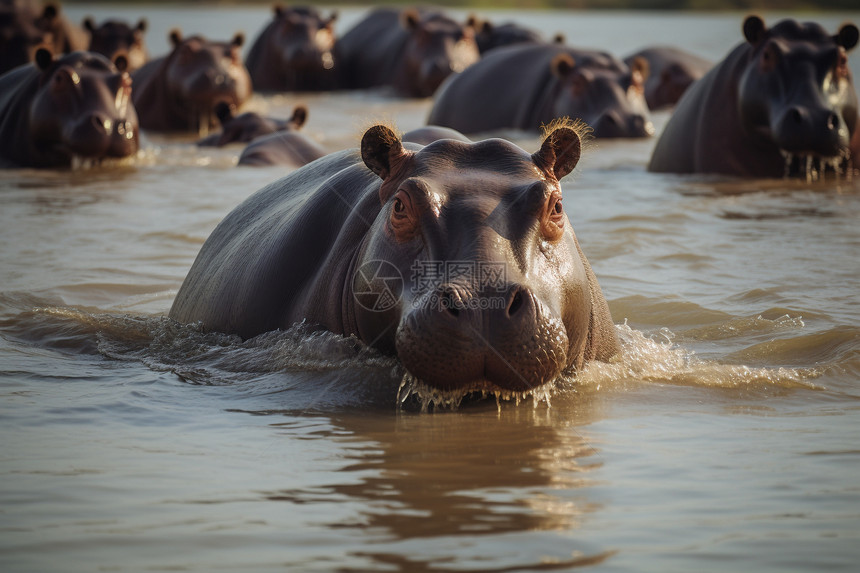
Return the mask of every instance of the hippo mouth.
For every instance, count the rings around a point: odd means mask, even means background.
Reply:
[[[847,148],[841,153],[837,155],[826,157],[811,153],[800,153],[792,152],[781,149],[780,152],[784,160],[784,169],[783,178],[788,179],[804,179],[808,182],[825,181],[831,174],[838,182],[843,176],[850,177],[852,170],[850,152]]]
[[[467,397],[473,396],[483,399],[494,395],[497,407],[500,411],[502,401],[513,401],[518,406],[520,402],[532,397],[535,408],[541,402],[545,402],[549,407],[554,386],[553,381],[525,390],[515,390],[505,389],[485,379],[478,379],[467,385],[452,389],[445,390],[425,383],[407,371],[403,377],[396,396],[396,406],[399,411],[413,404],[423,413],[433,410],[445,409],[456,410]]]

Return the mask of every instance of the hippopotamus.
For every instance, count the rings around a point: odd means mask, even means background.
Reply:
[[[431,96],[445,78],[454,72],[460,72],[480,59],[480,55],[474,38],[473,19],[462,25],[441,13],[426,10],[380,8],[372,11],[337,41],[335,54],[340,72],[339,85],[346,89],[360,89],[391,85],[400,96],[419,98]]]
[[[89,50],[93,52],[100,53],[111,59],[121,54],[127,59],[129,71],[137,70],[145,64],[148,59],[147,49],[145,43],[144,34],[147,28],[147,21],[141,18],[133,28],[127,22],[116,20],[108,20],[97,26],[92,18],[86,18],[83,22],[83,26],[90,33]]]
[[[642,91],[647,70],[645,62],[637,60],[632,68],[607,53],[573,48],[557,43],[518,44],[492,50],[481,61],[445,82],[436,95],[427,123],[450,127],[467,134],[472,134],[507,128],[537,131],[540,126],[560,117],[580,118],[593,128],[595,137],[648,137],[654,130]]]
[[[220,101],[238,108],[251,96],[252,92],[250,77],[240,58],[240,49],[244,40],[243,34],[237,33],[230,42],[210,41],[200,36],[183,37],[178,30],[173,30],[169,36],[173,49],[168,55],[151,60],[132,74],[135,83],[134,102],[139,114],[142,128],[160,131],[192,131],[205,132],[217,126],[215,107]]]
[[[274,7],[274,18],[257,37],[250,50],[245,61],[255,90],[271,92],[288,91],[320,91],[336,88],[336,73],[333,53],[335,38],[333,27],[338,15],[334,11],[325,19],[317,9],[309,7],[286,8],[278,5]]]
[[[0,3],[0,74],[19,66],[31,62],[37,48],[47,43],[46,34],[35,25],[36,14],[34,6],[29,3],[18,0],[6,0]]]
[[[659,110],[674,106],[689,86],[695,81],[699,79],[713,66],[713,62],[681,49],[673,46],[653,46],[641,50],[625,58],[624,62],[633,67],[637,58],[641,58],[648,63],[649,74],[645,82],[644,89],[645,98],[650,110]]]
[[[0,163],[5,167],[64,167],[72,165],[73,157],[95,160],[126,157],[137,153],[139,147],[138,120],[131,98],[131,79],[125,69],[124,57],[118,57],[114,64],[98,53],[75,52],[55,60],[49,50],[42,48],[36,51],[34,64],[19,67],[0,77]]]
[[[35,18],[34,24],[44,35],[47,46],[54,54],[67,53],[87,50],[89,42],[88,34],[80,27],[70,21],[62,14],[58,5],[53,3],[45,4],[45,6],[41,14]]]
[[[745,39],[682,96],[654,149],[648,169],[654,172],[723,174],[744,177],[770,178],[803,173],[810,176],[813,167],[830,164],[841,170],[841,161],[849,155],[849,143],[857,125],[858,101],[847,60],[847,52],[857,44],[858,28],[852,24],[844,24],[835,35],[829,35],[819,24],[782,20],[769,30],[759,16],[748,16],[742,25]]]
[[[497,25],[485,20],[480,22],[477,26],[477,30],[475,36],[477,45],[482,56],[488,51],[500,47],[523,43],[535,43],[543,41],[542,35],[537,31],[512,22],[508,22]]]
[[[429,125],[414,129],[405,133],[402,137],[402,141],[416,143],[422,145],[427,145],[438,140],[445,139],[452,139],[464,142],[470,142],[471,140],[463,134],[453,129],[445,127]]]
[[[277,165],[295,168],[303,166],[327,154],[326,150],[318,143],[303,133],[291,130],[284,130],[257,137],[248,144],[239,156],[238,165],[263,167]]]
[[[203,245],[174,300],[168,316],[180,322],[201,324],[204,330],[231,333],[245,339],[297,323],[360,339],[367,345],[397,356],[407,372],[428,386],[447,391],[509,390],[523,392],[542,386],[564,372],[572,372],[591,360],[608,360],[620,348],[605,298],[567,218],[560,180],[574,169],[582,152],[579,124],[561,122],[549,127],[539,149],[531,154],[505,139],[490,139],[475,143],[444,139],[425,146],[403,142],[390,127],[378,124],[365,131],[359,148],[335,152],[299,169],[251,195],[223,219]]]
[[[197,142],[197,146],[215,146],[219,147],[236,142],[247,143],[258,137],[281,131],[294,131],[300,129],[306,121],[308,116],[308,109],[303,105],[299,105],[294,108],[292,116],[286,119],[264,117],[255,112],[247,112],[236,116],[232,107],[225,102],[219,102],[216,106],[215,111],[222,128],[222,132],[209,135]]]

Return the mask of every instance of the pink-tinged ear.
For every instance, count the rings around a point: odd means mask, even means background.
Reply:
[[[569,53],[560,53],[554,57],[550,64],[552,72],[556,77],[563,78],[571,74],[575,67],[575,60]]]
[[[580,158],[582,145],[580,136],[575,130],[569,127],[562,126],[551,131],[544,140],[540,149],[531,156],[538,167],[559,180],[571,172],[576,166]]]
[[[847,51],[849,51],[857,45],[859,32],[857,26],[851,23],[847,23],[842,25],[834,39],[838,46],[842,46]]]
[[[767,32],[767,28],[763,20],[758,15],[750,15],[745,20],[743,24],[743,33],[746,41],[755,46],[763,39]]]

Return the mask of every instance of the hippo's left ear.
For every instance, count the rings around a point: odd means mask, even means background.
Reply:
[[[581,155],[581,139],[576,130],[571,127],[561,126],[549,132],[545,138],[539,151],[532,155],[534,162],[543,170],[559,180],[568,174],[576,167]]]
[[[553,36],[552,43],[562,45],[566,43],[566,35],[560,32],[558,33],[557,33]]]
[[[179,46],[182,42],[182,32],[177,28],[173,28],[169,33],[169,38],[171,45],[175,48]]]
[[[324,22],[324,26],[329,27],[331,27],[335,22],[339,16],[339,14],[337,10],[333,10],[330,15],[328,19]]]
[[[630,67],[633,74],[638,73],[642,82],[647,79],[650,73],[650,66],[648,60],[641,56],[636,56],[631,63]]]
[[[83,22],[83,26],[88,32],[92,33],[95,31],[96,27],[92,18],[90,17],[86,17]]]
[[[412,8],[413,9],[407,9],[401,12],[400,19],[401,25],[408,30],[413,30],[419,27],[420,23],[420,15],[416,9]]]
[[[148,22],[145,18],[141,18],[136,26],[136,30],[142,33],[145,32],[148,26]]]
[[[834,39],[837,45],[842,46],[847,51],[849,51],[857,45],[859,32],[857,26],[851,23],[847,23],[842,25]]]
[[[383,125],[376,125],[365,132],[361,142],[361,156],[366,166],[373,172],[385,181],[390,175],[393,161],[403,158],[408,152],[403,148],[401,140],[390,128]]]
[[[244,44],[244,40],[245,38],[243,33],[241,32],[237,32],[231,41],[231,45],[235,47],[240,47]]]
[[[297,105],[294,109],[290,121],[294,124],[296,129],[298,129],[304,125],[307,120],[308,114],[308,110],[306,106],[302,105]]]
[[[575,60],[571,55],[565,52],[563,52],[556,55],[553,59],[550,64],[552,72],[556,77],[563,78],[571,74],[575,67]]]

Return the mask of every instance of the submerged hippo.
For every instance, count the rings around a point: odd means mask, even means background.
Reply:
[[[87,49],[89,42],[88,34],[79,26],[68,20],[61,12],[59,4],[53,3],[48,3],[44,7],[40,15],[35,18],[34,25],[41,30],[44,35],[47,46],[54,54],[63,54],[75,51],[82,51]]]
[[[274,7],[274,18],[257,37],[249,52],[245,63],[256,91],[316,91],[334,89],[336,82],[333,53],[335,38],[333,27],[338,15],[334,11],[325,19],[317,9],[308,7],[286,8],[278,5]]]
[[[582,119],[593,128],[596,137],[645,137],[653,134],[653,128],[642,92],[644,79],[647,74],[647,64],[638,60],[632,68],[607,53],[572,48],[556,43],[516,45],[491,51],[479,62],[446,82],[437,93],[427,123],[451,127],[467,134],[510,128],[534,131],[555,118],[565,116]]]
[[[215,146],[219,147],[236,142],[247,143],[258,137],[282,131],[294,131],[300,129],[306,121],[308,116],[308,109],[302,105],[296,106],[291,117],[286,119],[264,117],[254,112],[247,112],[236,116],[232,107],[225,102],[220,102],[216,105],[215,112],[223,130],[199,140],[197,146]]]
[[[168,55],[152,60],[133,73],[135,83],[134,102],[139,114],[142,128],[160,131],[205,131],[218,126],[214,108],[220,101],[239,108],[252,94],[250,77],[240,58],[240,49],[245,38],[240,32],[229,42],[213,42],[199,36],[183,38],[178,30],[173,30],[169,35],[173,48]]]
[[[138,120],[131,98],[131,79],[125,71],[125,58],[119,57],[115,65],[101,55],[87,52],[75,52],[55,60],[49,50],[40,49],[36,52],[34,64],[20,67],[0,77],[0,166],[55,167],[70,166],[75,157],[91,160],[126,157],[135,154],[139,147]]]
[[[429,386],[445,390],[529,390],[551,381],[563,370],[582,367],[588,359],[608,360],[619,347],[606,301],[565,214],[559,180],[574,169],[581,153],[578,128],[563,124],[548,131],[539,150],[532,155],[506,140],[494,139],[473,143],[444,139],[423,147],[401,141],[390,128],[376,125],[365,132],[359,149],[336,152],[300,169],[250,196],[221,222],[204,244],[174,301],[169,316],[181,322],[202,322],[204,329],[250,337],[304,321],[335,333],[356,336],[369,345],[398,356],[406,370]]]
[[[819,170],[821,164],[831,164],[841,170],[841,161],[849,155],[849,142],[856,128],[858,101],[847,62],[847,52],[857,44],[858,28],[852,24],[844,24],[836,35],[830,35],[818,24],[783,20],[769,30],[758,16],[749,16],[742,25],[746,41],[731,51],[728,56],[688,90],[679,102],[655,147],[649,166],[649,171],[681,173],[715,173],[749,177],[779,177],[798,172],[810,175],[810,165]]]
[[[683,94],[692,83],[704,76],[707,71],[713,66],[713,62],[673,46],[655,46],[643,49],[625,58],[624,62],[633,67],[637,58],[641,58],[648,63],[649,73],[644,86],[644,93],[649,109],[654,110],[664,109],[674,106]]]
[[[347,89],[359,89],[391,85],[399,95],[410,97],[430,97],[444,79],[454,72],[461,71],[480,59],[471,20],[461,25],[440,12],[380,8],[373,11],[338,40],[336,47],[336,57],[341,75],[340,86]]]
[[[285,130],[264,135],[256,138],[247,145],[240,155],[237,165],[261,167],[278,165],[286,167],[296,168],[301,167],[321,157],[325,156],[328,152],[318,143],[303,133],[297,131]]]
[[[137,70],[145,64],[148,59],[148,55],[144,36],[147,26],[147,21],[142,19],[133,27],[126,22],[115,20],[108,20],[97,26],[92,18],[86,18],[83,23],[84,28],[90,33],[89,50],[104,55],[110,59],[114,58],[119,55],[123,55],[127,59],[129,71]]]
[[[36,14],[35,7],[31,3],[18,0],[5,0],[0,3],[0,75],[18,66],[31,62],[37,48],[46,44],[48,39],[43,31],[35,25]]]
[[[494,24],[489,21],[481,21],[477,26],[477,31],[475,37],[480,53],[483,55],[490,50],[501,47],[524,43],[535,43],[543,41],[542,35],[537,31],[529,28],[524,27],[512,22],[508,22],[498,25]]]

